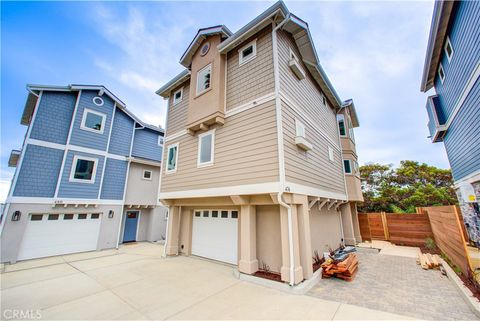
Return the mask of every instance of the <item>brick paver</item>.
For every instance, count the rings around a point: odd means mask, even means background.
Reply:
[[[321,280],[317,286],[310,291],[308,295],[328,300],[336,301],[428,320],[478,320],[478,318],[473,314],[452,283],[447,277],[442,275],[439,270],[424,270],[416,264],[416,260],[412,258],[377,254],[376,250],[361,249],[358,253],[359,259],[359,270],[353,282],[347,282],[334,278]]]

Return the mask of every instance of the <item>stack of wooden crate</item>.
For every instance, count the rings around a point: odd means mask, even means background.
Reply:
[[[348,281],[352,281],[357,273],[358,267],[358,263],[359,263],[357,255],[355,253],[351,253],[342,261],[338,262],[330,259],[322,264],[322,278],[327,278],[334,277],[342,279]]]
[[[418,259],[417,258],[417,263],[421,265],[422,268],[426,270],[431,269],[439,268],[441,264],[440,258],[437,254],[433,255],[429,253],[423,254],[425,253],[420,253]]]

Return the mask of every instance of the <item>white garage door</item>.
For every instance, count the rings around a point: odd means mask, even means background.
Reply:
[[[22,260],[87,251],[97,250],[97,245],[102,214],[96,213],[91,214],[33,214],[29,215],[27,224],[18,255],[18,260]]]
[[[192,254],[195,255],[212,259],[237,265],[237,231],[238,211],[226,210],[195,210],[193,219],[192,240]]]

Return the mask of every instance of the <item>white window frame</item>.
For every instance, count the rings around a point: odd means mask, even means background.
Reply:
[[[301,121],[296,118],[295,119],[295,133],[296,137],[301,137],[306,138],[306,126]],[[303,135],[299,135],[299,128],[303,131]]]
[[[445,73],[445,71],[441,62],[439,65],[439,67],[437,71],[439,77],[443,85],[446,76]],[[442,70],[442,73],[440,73],[440,70]],[[440,75],[443,74],[443,77]]]
[[[178,165],[179,144],[180,143],[174,143],[176,144],[172,144],[167,147],[167,157],[165,161],[166,164],[165,169],[166,174],[174,173],[177,171]],[[168,168],[168,164],[169,154],[171,149],[175,148],[176,146],[175,164],[175,168],[170,170]]]
[[[96,133],[99,134],[103,134],[104,132],[106,120],[107,115],[87,108],[85,108],[83,112],[81,126],[80,128],[83,130]],[[101,130],[97,130],[90,128],[85,125],[87,118],[88,113],[91,113],[102,117]]]
[[[349,162],[350,172],[346,172],[345,164],[344,163],[342,164],[343,166],[344,171],[345,175],[354,175],[353,172],[353,168],[352,163],[353,161],[349,159],[344,159],[343,162],[347,161]]]
[[[454,54],[454,50],[450,40],[449,36],[447,36],[446,39],[444,47],[444,51],[446,56],[448,60],[448,62],[450,62]],[[447,50],[447,46],[449,46],[451,50],[451,54],[449,55]]]
[[[102,97],[98,96],[96,96],[92,98],[92,102],[97,106],[102,106],[104,105],[104,101]],[[100,100],[100,102],[98,103],[95,101]]]
[[[297,56],[291,48],[289,48],[289,57],[290,59],[294,59],[298,64],[299,60]]]
[[[332,147],[330,146],[328,146],[328,157],[331,162],[334,162],[334,152]]]
[[[197,79],[196,86],[196,96],[198,96],[208,91],[212,88],[212,63],[209,63],[198,71],[196,81]],[[206,70],[204,69],[210,69],[210,86],[207,88],[200,91],[199,90],[199,77],[202,71]]]
[[[158,146],[163,146],[164,144],[164,137],[161,135],[159,135],[157,141]]]
[[[74,155],[70,172],[69,181],[72,182],[81,183],[94,184],[95,182],[96,175],[99,158],[88,157],[80,155]],[[94,161],[94,164],[92,172],[92,176],[90,180],[79,179],[75,178],[75,173],[77,165],[78,160]]]
[[[150,181],[152,180],[153,172],[150,170],[143,170],[143,172],[142,179],[146,180],[150,180]],[[145,175],[148,171],[150,173],[150,177],[149,178],[145,177]]]
[[[197,168],[208,166],[212,166],[214,163],[214,156],[215,136],[215,129],[213,129],[198,135],[198,142],[197,163]],[[212,136],[211,143],[211,148],[210,161],[201,163],[201,142],[202,138],[210,135]]]
[[[173,106],[179,103],[183,100],[183,88],[185,87],[182,87],[173,93],[172,104]],[[178,94],[180,91],[180,98],[178,99],[176,99],[177,92]]]
[[[257,53],[256,46],[257,39],[254,39],[254,40],[250,42],[238,50],[239,56],[239,65],[242,65],[246,63],[251,61],[256,58]],[[243,55],[243,51],[249,47],[252,46],[253,46],[252,50],[252,54],[246,58]]]
[[[340,137],[347,137],[347,130],[345,116],[344,114],[337,114],[337,124],[338,130]],[[339,123],[341,119],[343,121],[344,129],[345,134],[343,136],[340,131],[340,128]]]

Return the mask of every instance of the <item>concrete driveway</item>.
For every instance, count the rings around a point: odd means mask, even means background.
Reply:
[[[67,320],[89,320],[122,319],[126,320],[203,319],[291,319],[348,320],[389,320],[410,319],[402,316],[308,296],[290,294],[238,280],[234,277],[232,267],[191,257],[160,258],[164,248],[160,245],[146,243],[123,245],[119,250],[101,251],[22,262],[12,265],[6,265],[1,276],[1,299],[2,319],[12,319],[22,317],[40,316],[44,320],[58,319]]]

